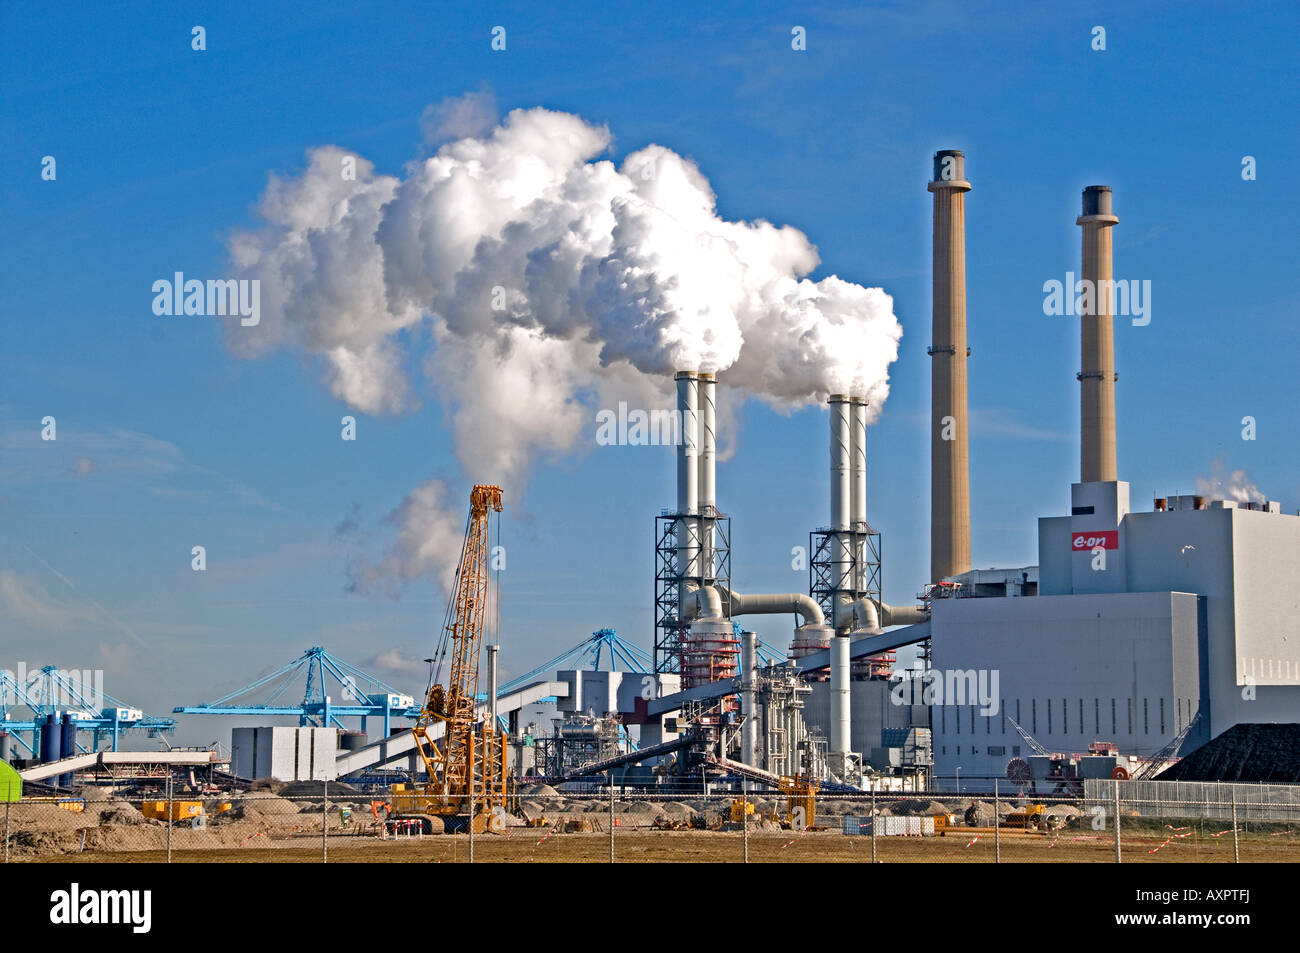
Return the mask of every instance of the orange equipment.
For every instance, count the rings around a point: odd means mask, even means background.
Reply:
[[[395,785],[390,794],[395,815],[424,815],[432,833],[434,816],[442,818],[445,830],[458,830],[471,823],[475,831],[503,829],[507,794],[507,739],[495,724],[479,720],[477,697],[480,654],[489,603],[489,514],[502,511],[502,492],[498,486],[476,485],[471,492],[469,516],[454,588],[437,657],[439,670],[444,658],[450,656],[450,670],[445,689],[433,674],[423,710],[412,730],[429,779],[424,786]],[[439,722],[445,726],[440,744],[429,737],[428,729]]]

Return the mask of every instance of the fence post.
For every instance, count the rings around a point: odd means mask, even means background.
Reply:
[[[614,786],[611,772],[609,783],[609,797],[608,801],[609,811],[608,825],[609,827],[609,863],[613,864],[615,860],[614,827],[615,820],[614,815]]]
[[[749,863],[748,838],[748,797],[747,778],[742,778],[742,820],[744,863]]]
[[[167,778],[167,786],[166,790],[167,798],[167,805],[166,814],[167,822],[166,845],[166,861],[169,865],[172,860],[172,830],[174,822],[173,815],[173,777],[169,770]]]
[[[5,806],[5,818],[4,847],[3,851],[4,857],[4,864],[9,862],[10,818],[11,801],[6,800]]]
[[[1113,779],[1113,798],[1114,854],[1116,863],[1122,863],[1122,855],[1120,821],[1119,779]]]
[[[1230,786],[1232,810],[1232,817],[1234,856],[1234,863],[1240,863],[1239,848],[1237,806],[1235,796],[1235,784]]]
[[[877,817],[876,812],[876,793],[873,785],[871,792],[871,863],[877,863],[876,824]]]
[[[999,793],[998,779],[994,778],[994,813],[995,811],[994,823],[995,863],[1000,863],[1000,821],[999,808],[1000,804]]]
[[[469,813],[468,822],[469,845],[468,850],[468,861],[470,864],[474,863],[474,831],[475,801],[473,787],[472,769],[470,775]]]
[[[327,844],[328,812],[328,780],[326,777],[323,781],[322,831],[322,863],[327,863],[327,855],[328,851]]]

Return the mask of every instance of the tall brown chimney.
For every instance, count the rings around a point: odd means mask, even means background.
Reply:
[[[970,570],[970,527],[967,386],[966,301],[964,223],[964,194],[972,188],[964,176],[964,153],[955,149],[935,153],[933,179],[926,188],[934,194],[932,344],[928,352],[932,358],[931,482],[931,582]]]
[[[1116,451],[1115,380],[1113,336],[1114,295],[1111,229],[1119,220],[1112,212],[1112,192],[1108,186],[1089,186],[1082,193],[1082,214],[1076,221],[1082,228],[1082,277],[1085,289],[1090,289],[1093,306],[1089,309],[1081,309],[1081,370],[1078,375],[1081,386],[1081,483],[1117,481]]]

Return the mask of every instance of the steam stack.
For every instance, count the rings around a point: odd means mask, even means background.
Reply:
[[[1088,186],[1082,194],[1082,214],[1076,221],[1082,228],[1082,277],[1086,296],[1090,294],[1093,306],[1081,308],[1081,370],[1078,376],[1081,386],[1081,483],[1117,481],[1116,451],[1115,382],[1113,335],[1113,274],[1111,229],[1119,220],[1112,212],[1112,192],[1108,186]]]
[[[714,521],[717,515],[716,486],[716,379],[713,373],[699,373],[698,382],[699,437],[698,442],[698,483],[700,523],[700,539],[702,576],[710,581],[715,575],[715,555],[716,537]]]
[[[854,545],[855,572],[852,587],[859,591],[865,590],[867,585],[865,564],[866,560],[866,437],[867,401],[863,398],[852,398],[851,437],[851,516],[852,528],[856,534]]]
[[[834,554],[836,566],[833,579],[836,590],[851,590],[853,586],[851,567],[852,548],[848,532],[851,528],[853,495],[852,449],[852,404],[848,395],[832,394],[829,399],[830,422],[830,528],[841,533],[835,539]]]
[[[946,149],[934,155],[934,179],[927,186],[934,196],[933,252],[933,290],[932,373],[931,470],[932,490],[931,523],[931,582],[970,570],[970,528],[967,384],[966,299],[964,225],[964,194],[972,188],[964,176],[964,152]]]
[[[700,575],[698,535],[699,489],[698,442],[698,381],[696,373],[684,371],[676,374],[677,404],[682,426],[682,439],[677,451],[677,512],[692,517],[679,520],[676,528],[677,566],[683,578]],[[680,610],[683,615],[688,594],[683,586],[678,596],[682,599]]]

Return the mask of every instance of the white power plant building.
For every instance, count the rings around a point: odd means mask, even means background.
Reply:
[[[936,598],[931,608],[933,682],[961,697],[934,697],[931,712],[936,775],[972,780],[1005,777],[1008,760],[1033,754],[1016,723],[1049,752],[1085,754],[1093,741],[1114,742],[1124,754],[1149,757],[1160,752],[1198,715],[1179,752],[1185,754],[1237,724],[1300,722],[1300,518],[1282,514],[1276,502],[1246,505],[1187,496],[1155,500],[1153,512],[1131,512],[1129,484],[1116,478],[1111,295],[1098,292],[1096,313],[1081,320],[1081,482],[1072,486],[1071,515],[1039,519],[1039,566],[1005,572],[1007,598]],[[1112,275],[1109,231],[1117,222],[1108,187],[1092,186],[1083,196],[1083,278],[1102,286]],[[957,594],[985,595],[988,571],[953,575]],[[1028,596],[1031,571],[1037,581],[1035,597]]]

